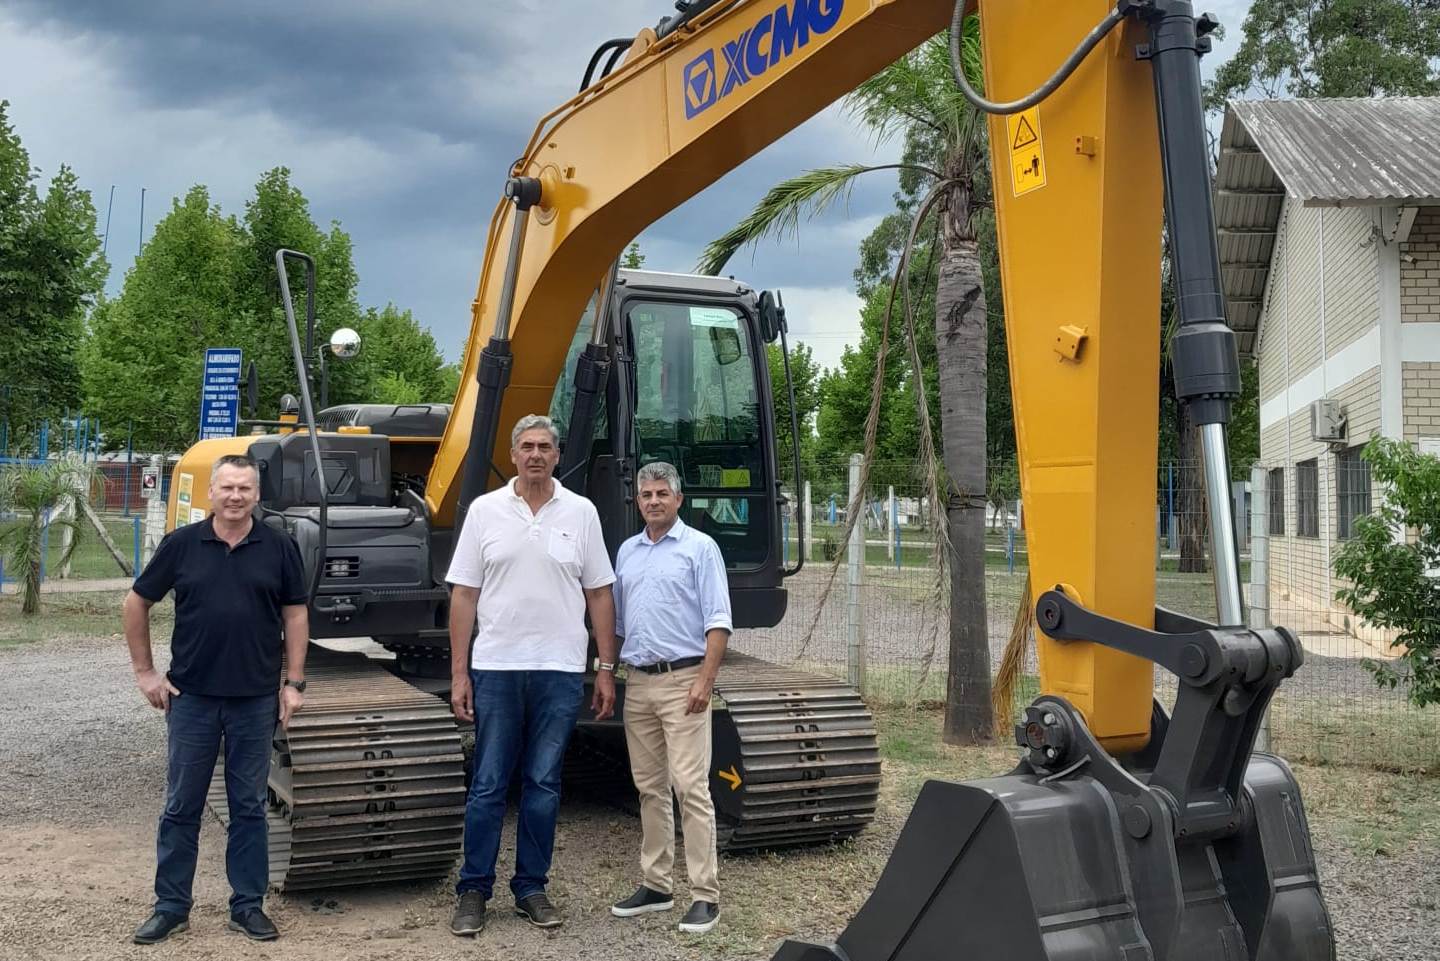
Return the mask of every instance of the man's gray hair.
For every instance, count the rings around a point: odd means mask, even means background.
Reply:
[[[646,482],[659,480],[667,483],[673,494],[680,495],[682,491],[681,479],[676,469],[668,463],[661,461],[656,461],[643,465],[637,473],[637,489]]]
[[[247,455],[243,454],[227,454],[218,458],[213,464],[211,470],[211,478],[215,476],[222,467],[229,466],[239,468],[247,468],[255,471],[258,481],[259,469],[255,460]]]
[[[521,417],[512,431],[512,449],[517,448],[520,435],[529,430],[538,429],[547,429],[551,435],[553,444],[558,448],[560,441],[558,431],[552,419],[547,416],[534,414]]]

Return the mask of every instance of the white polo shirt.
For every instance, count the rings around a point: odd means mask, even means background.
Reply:
[[[612,584],[615,580],[596,509],[589,500],[570,491],[556,480],[552,498],[534,514],[511,480],[507,486],[477,497],[469,509],[447,573],[447,582],[480,589],[477,610],[478,631],[470,662],[474,670],[545,670],[583,672],[589,636],[584,621],[586,605],[583,591]]]

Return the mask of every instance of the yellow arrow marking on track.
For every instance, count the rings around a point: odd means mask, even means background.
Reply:
[[[732,764],[729,770],[717,770],[717,775],[722,779],[729,783],[732,791],[737,790],[741,784],[741,778],[736,769],[735,765]]]

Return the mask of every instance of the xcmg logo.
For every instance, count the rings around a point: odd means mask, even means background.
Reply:
[[[807,45],[812,34],[823,35],[835,26],[843,10],[845,0],[792,0],[762,17],[735,40],[705,51],[685,65],[682,82],[687,120],[693,118],[753,78],[759,76],[798,49]],[[723,71],[717,71],[717,63],[723,63]]]

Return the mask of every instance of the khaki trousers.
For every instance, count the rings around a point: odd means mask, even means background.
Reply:
[[[719,904],[719,897],[714,808],[708,783],[711,758],[711,717],[709,708],[699,714],[685,715],[688,692],[701,671],[699,665],[655,676],[632,668],[627,674],[623,714],[632,774],[640,799],[642,830],[641,866],[644,886],[663,893],[671,893],[675,843],[671,791],[680,803],[685,859],[693,899]]]

